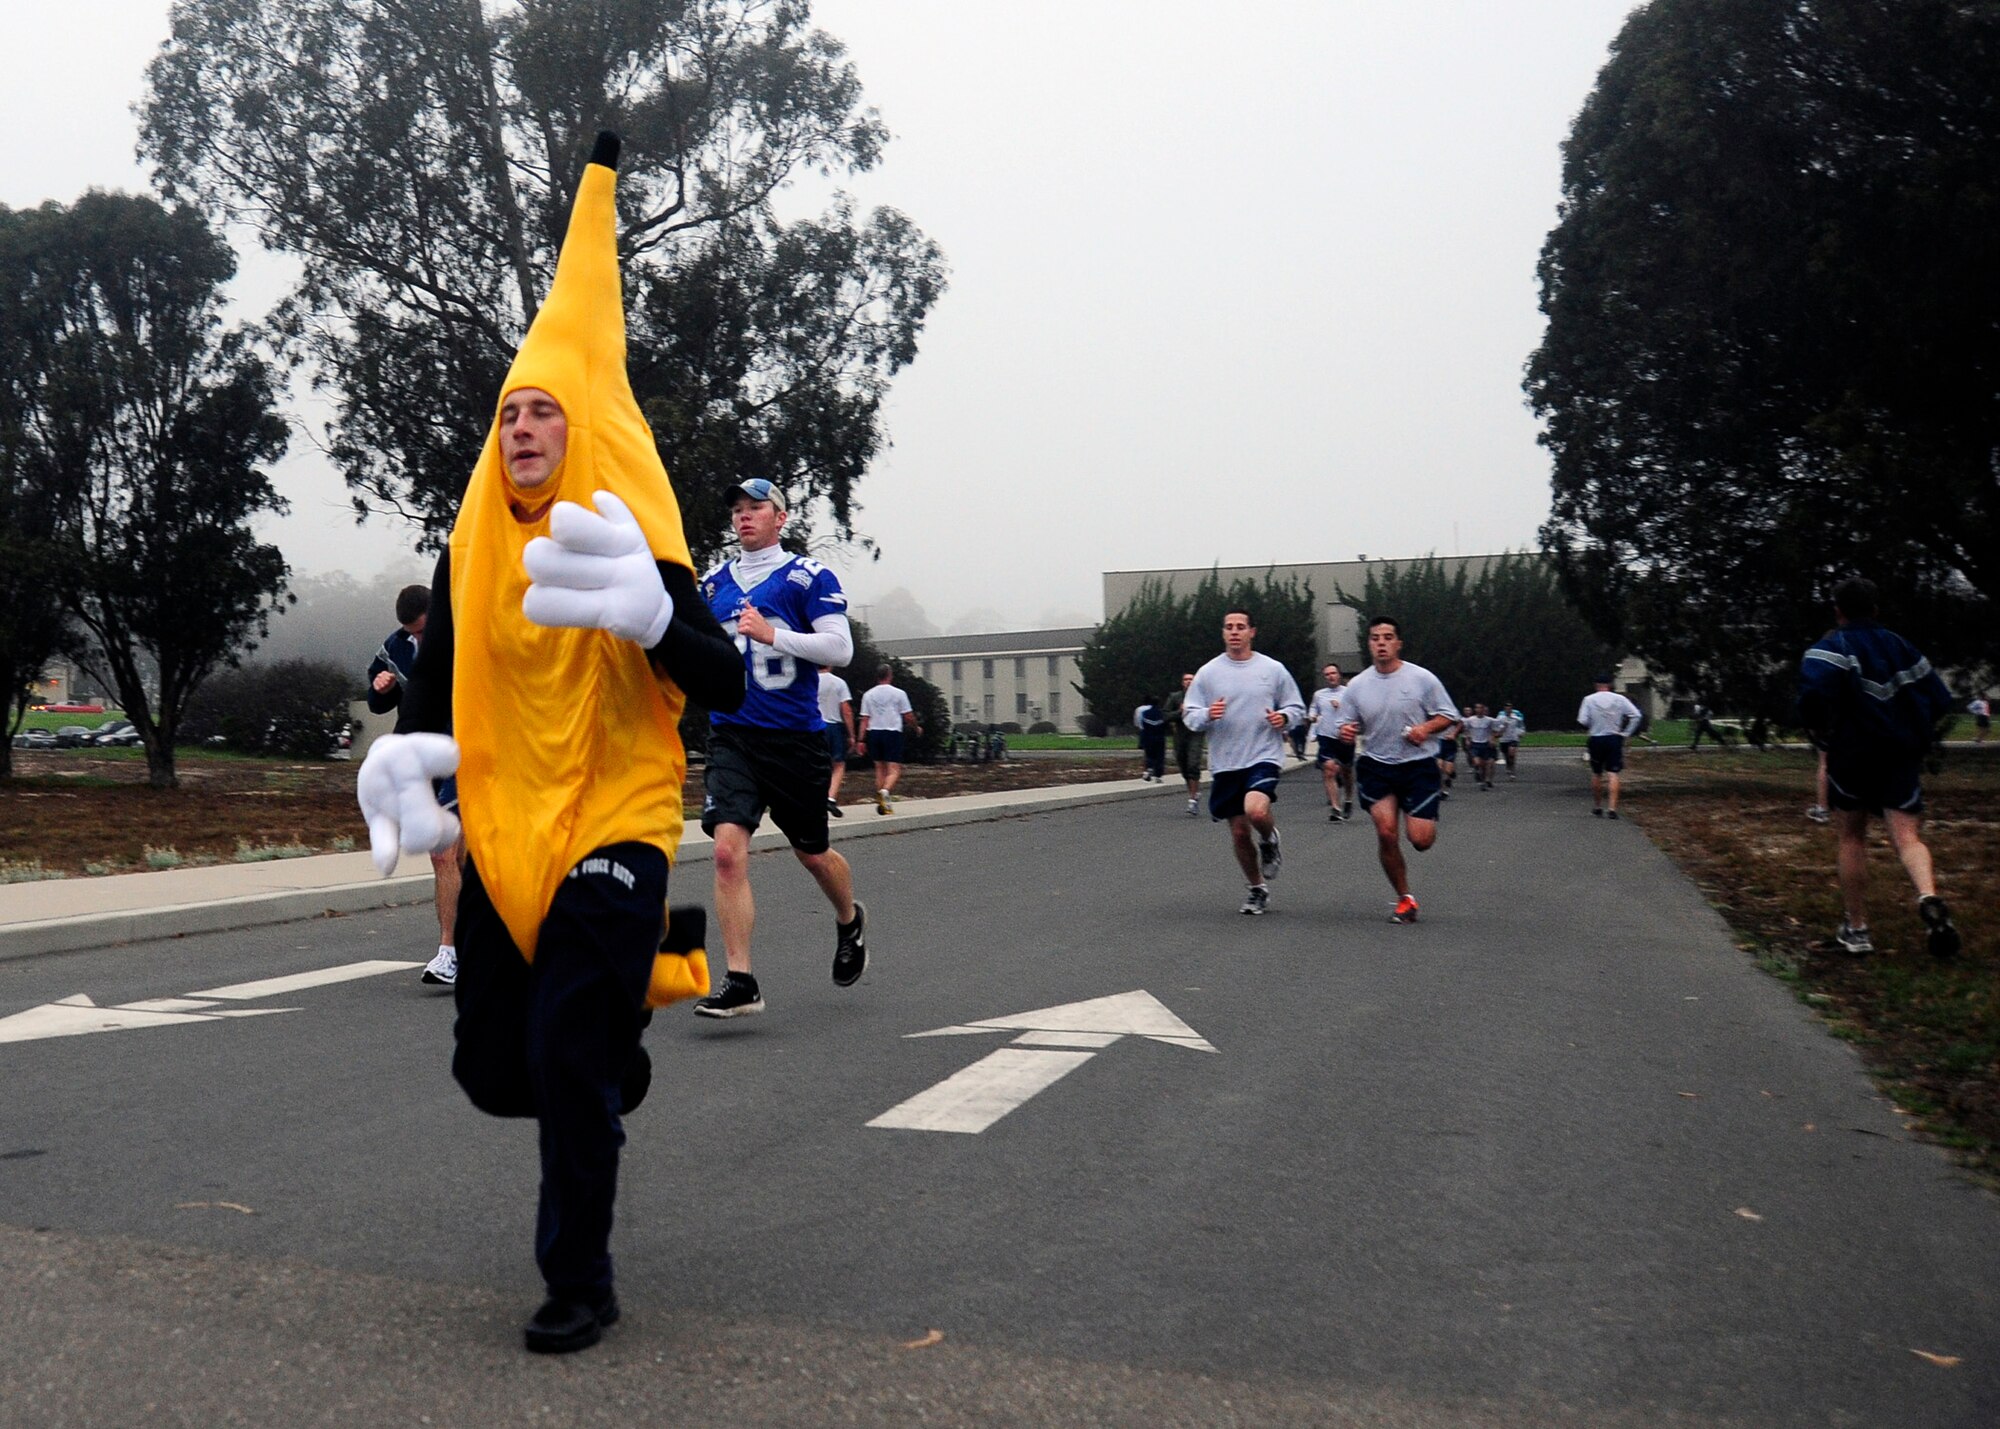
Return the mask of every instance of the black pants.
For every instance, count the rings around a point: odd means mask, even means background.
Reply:
[[[1164,775],[1165,765],[1166,737],[1165,729],[1141,731],[1139,738],[1145,771],[1157,777]]]
[[[642,1096],[648,1067],[639,1039],[649,1018],[643,1004],[662,928],[669,865],[661,851],[647,845],[622,842],[593,851],[564,879],[545,916],[532,966],[519,952],[469,860],[459,904],[454,1076],[476,1107],[497,1116],[538,1118],[541,1172],[536,1259],[551,1294],[596,1300],[613,1285],[609,1245],[619,1154],[625,1140],[620,1116]]]

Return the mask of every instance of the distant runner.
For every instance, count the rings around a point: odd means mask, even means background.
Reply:
[[[1622,769],[1625,737],[1640,724],[1641,713],[1631,701],[1613,690],[1614,676],[1608,672],[1596,678],[1596,690],[1581,701],[1576,722],[1586,728],[1593,800],[1593,816],[1618,820],[1619,778]]]

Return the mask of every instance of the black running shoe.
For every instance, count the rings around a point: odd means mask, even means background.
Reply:
[[[607,1292],[603,1300],[594,1304],[559,1296],[551,1295],[528,1322],[524,1331],[525,1348],[534,1353],[568,1353],[586,1348],[599,1342],[603,1329],[617,1322],[621,1313],[614,1293]]]
[[[1960,935],[1954,925],[1946,901],[1936,895],[1929,895],[1919,899],[1919,915],[1927,931],[1928,950],[1933,957],[1940,960],[1948,960],[1957,956],[1961,945]]]
[[[1261,874],[1267,882],[1279,875],[1282,865],[1282,857],[1279,832],[1274,828],[1268,840],[1260,839],[1258,845]]]
[[[826,801],[827,813],[834,818],[844,818],[844,811],[836,800],[830,797]]]
[[[854,902],[854,919],[848,924],[836,924],[837,946],[832,965],[832,980],[838,987],[852,986],[862,976],[867,964],[867,952],[865,942],[865,907],[857,898]]]
[[[730,971],[725,974],[724,982],[708,996],[697,1000],[692,1007],[695,1015],[711,1018],[730,1018],[761,1013],[766,1009],[755,978],[752,974]]]

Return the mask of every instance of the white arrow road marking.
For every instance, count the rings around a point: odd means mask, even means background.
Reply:
[[[263,1016],[302,1010],[297,1008],[218,1008],[217,1000],[240,1001],[422,966],[415,962],[374,960],[196,993],[184,997],[147,999],[107,1008],[98,1007],[87,994],[77,994],[0,1019],[0,1043],[31,1041],[108,1031],[214,1022],[224,1019]]]
[[[954,1036],[1021,1029],[1013,1047],[998,1050],[866,1123],[873,1128],[979,1133],[1122,1037],[1138,1036],[1211,1054],[1216,1050],[1148,992],[1138,991],[908,1035],[913,1037]],[[1072,1047],[1091,1050],[1041,1050]]]
[[[190,997],[229,1000],[252,1000],[422,966],[414,961],[372,960],[191,993]]]

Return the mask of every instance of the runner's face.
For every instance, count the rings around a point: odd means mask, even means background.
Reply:
[[[1222,628],[1227,651],[1231,656],[1240,658],[1251,651],[1254,639],[1255,628],[1250,624],[1246,616],[1239,613],[1233,613],[1226,616]]]
[[[1368,632],[1368,642],[1371,661],[1379,668],[1393,666],[1399,659],[1402,642],[1394,627],[1386,624],[1380,624],[1370,628]]]
[[[1183,690],[1190,688],[1194,680],[1194,674],[1185,672],[1181,678],[1181,685]]]
[[[1328,688],[1333,688],[1338,686],[1340,682],[1340,673],[1338,667],[1333,665],[1327,665],[1323,671],[1323,677]]]
[[[507,394],[500,411],[499,437],[504,463],[514,486],[527,492],[544,485],[560,466],[566,454],[567,422],[562,407],[548,392],[534,388],[521,388]]]
[[[747,496],[739,496],[731,505],[732,528],[744,551],[753,552],[767,548],[778,540],[786,514],[769,501],[756,501]]]

